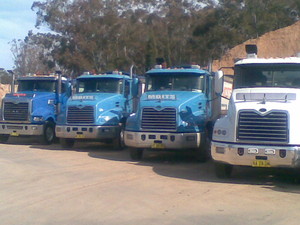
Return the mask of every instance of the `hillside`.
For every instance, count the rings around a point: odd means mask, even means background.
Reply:
[[[290,26],[267,33],[260,37],[256,39],[251,39],[235,47],[228,51],[226,55],[222,56],[221,60],[214,61],[213,66],[213,70],[215,71],[222,67],[230,67],[234,65],[234,59],[239,58],[245,58],[246,54],[245,49],[245,44],[256,44],[258,47],[258,57],[266,58],[285,57],[295,56],[298,53],[300,53],[300,21]],[[225,71],[226,74],[232,74],[232,71]]]

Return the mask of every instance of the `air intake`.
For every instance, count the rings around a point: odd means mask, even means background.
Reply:
[[[288,143],[288,117],[286,112],[278,111],[273,111],[264,115],[259,114],[258,112],[252,111],[243,111],[239,113],[238,127],[237,130],[237,138],[239,142],[244,142],[255,143],[259,142],[284,143]]]
[[[68,108],[67,119],[67,123],[70,124],[90,124],[94,123],[94,107],[90,106],[81,107],[71,106],[69,107]]]
[[[175,131],[176,129],[176,109],[174,108],[165,108],[161,110],[158,110],[154,108],[144,108],[142,114],[142,129],[149,130],[158,130]]]

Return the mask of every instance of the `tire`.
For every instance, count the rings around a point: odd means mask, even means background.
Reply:
[[[211,157],[210,144],[211,142],[206,132],[205,133],[201,133],[201,142],[199,148],[198,147],[195,151],[195,157],[197,161],[203,163],[210,159]]]
[[[123,150],[125,148],[124,135],[124,130],[125,132],[124,126],[122,126],[119,133],[118,137],[113,140],[113,149],[118,150]]]
[[[68,149],[73,147],[75,143],[75,140],[73,139],[64,138],[60,138],[60,145],[64,148]]]
[[[55,139],[55,124],[52,122],[48,121],[44,126],[43,134],[42,136],[41,143],[47,145],[48,145],[52,144]]]
[[[6,143],[8,140],[10,136],[11,135],[6,134],[2,134],[1,136],[0,134],[0,143]]]
[[[140,161],[142,159],[143,155],[143,149],[135,148],[130,148],[130,156],[132,160],[136,161]]]
[[[229,178],[230,177],[232,173],[233,167],[232,165],[219,162],[215,162],[214,165],[215,169],[215,173],[217,177],[222,179],[227,178]]]

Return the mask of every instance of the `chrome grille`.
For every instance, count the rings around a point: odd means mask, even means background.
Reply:
[[[240,141],[261,142],[284,143],[288,143],[288,117],[286,112],[279,111],[271,112],[265,115],[261,115],[256,112],[252,111],[243,111],[239,113],[239,119],[237,131],[237,139]]]
[[[94,123],[94,108],[91,106],[86,106],[82,108],[74,106],[70,106],[69,108],[68,106],[67,119],[67,123],[72,124],[90,124]]]
[[[29,108],[29,104],[27,102],[15,103],[17,104],[10,102],[5,102],[4,104],[4,108],[3,112],[4,120],[11,121],[28,121]]]
[[[152,130],[176,130],[176,112],[175,108],[165,108],[161,110],[157,110],[154,108],[144,108],[142,114],[142,122],[141,126],[143,129]]]

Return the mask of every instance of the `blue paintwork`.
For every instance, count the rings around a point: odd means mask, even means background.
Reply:
[[[3,101],[8,102],[31,102],[32,106],[30,109],[30,117],[29,124],[43,124],[47,121],[51,121],[56,123],[57,117],[56,106],[59,102],[63,111],[66,105],[66,102],[71,93],[71,86],[69,81],[65,80],[61,82],[65,87],[66,92],[60,94],[60,96],[56,93],[52,92],[28,91],[24,91],[13,93],[9,93],[4,97]],[[30,77],[21,77],[17,80],[54,80],[58,83],[58,78],[50,77],[37,77],[34,76]],[[32,117],[41,117],[44,119],[41,121],[34,121]],[[55,104],[49,104],[49,100],[53,102]],[[2,123],[6,123],[6,121],[2,121]],[[11,123],[13,122],[8,122]]]
[[[137,93],[138,85],[138,80],[129,76],[125,75],[113,74],[106,74],[102,75],[82,75],[77,78],[77,81],[84,79],[100,79],[111,78],[121,80],[123,81],[123,88],[122,93],[107,93],[95,92],[77,93],[70,97],[67,102],[67,108],[71,106],[83,107],[86,106],[93,106],[95,111],[95,119],[93,124],[89,124],[92,126],[117,126],[121,123],[124,123],[127,118],[133,111],[133,99]],[[67,109],[64,113],[59,116],[58,124],[63,125],[67,125]],[[125,92],[125,81],[129,82],[130,88],[130,93],[126,97]],[[82,124],[76,124],[76,126],[80,126]]]
[[[195,74],[200,74],[198,75],[205,74],[209,74],[209,72],[205,70],[199,69],[195,69],[189,68],[185,69],[181,68],[176,68],[172,69],[152,69],[148,71],[147,71],[146,75],[156,74],[159,73],[163,75],[164,74],[171,73],[175,74],[178,73]]]
[[[152,69],[146,73],[146,77],[153,75],[157,76],[159,74],[160,76],[169,75],[182,75],[183,73],[187,76],[191,75],[195,76],[204,76],[206,80],[206,89],[205,93],[194,91],[178,91],[166,90],[150,91],[146,92],[141,96],[138,109],[136,113],[130,116],[127,121],[126,127],[126,131],[130,131],[137,132],[142,131],[141,127],[142,115],[143,108],[148,107],[159,109],[170,107],[175,108],[177,112],[177,121],[176,119],[177,127],[176,132],[183,133],[204,132],[205,128],[205,124],[211,115],[211,107],[209,103],[208,104],[208,99],[211,99],[211,80],[209,79],[210,73],[206,70],[187,68],[189,69]],[[171,99],[164,99],[160,100],[156,99],[149,99],[149,96],[154,96],[157,95],[162,95],[167,97],[165,98],[170,98],[171,95]],[[176,99],[172,99],[172,96],[176,96]]]
[[[130,76],[126,75],[114,74],[103,74],[99,75],[82,75],[77,78],[77,80],[80,79],[86,79],[86,78],[90,79],[109,78],[124,79],[131,80]]]

